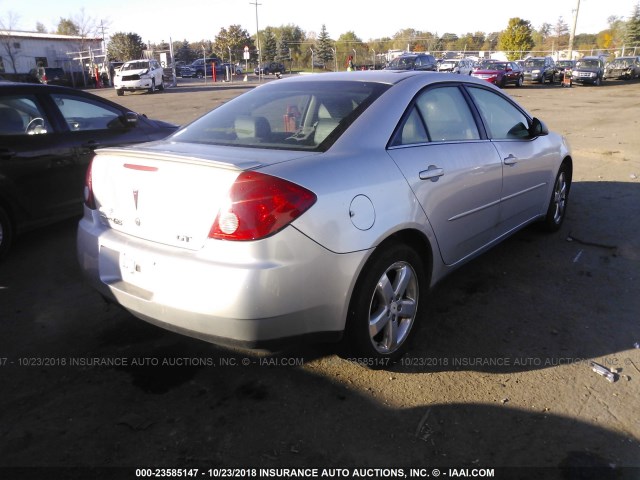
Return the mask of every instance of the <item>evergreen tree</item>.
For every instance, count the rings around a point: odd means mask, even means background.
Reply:
[[[507,29],[502,32],[498,41],[498,48],[506,52],[506,55],[509,60],[515,60],[522,57],[524,53],[530,51],[534,44],[533,39],[533,30],[529,21],[521,19],[516,17],[509,20]]]
[[[640,46],[640,2],[634,6],[631,16],[627,22],[626,29],[625,41],[627,47],[633,47]]]
[[[261,46],[262,50],[262,60],[265,62],[269,62],[274,61],[277,55],[277,40],[271,27],[267,27],[263,33],[263,37]]]
[[[332,42],[326,28],[326,24],[323,24],[320,33],[317,38],[316,45],[316,52],[315,57],[324,63],[324,69],[332,61],[334,57],[332,47]]]

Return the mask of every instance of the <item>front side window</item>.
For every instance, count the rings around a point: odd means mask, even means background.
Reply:
[[[50,124],[36,98],[30,95],[11,95],[9,96],[0,97],[0,135],[24,135],[45,134],[52,131]]]
[[[121,112],[104,105],[100,105],[84,98],[63,94],[53,94],[52,98],[59,109],[71,131],[76,131],[97,130],[106,129],[115,124],[119,124],[116,120],[121,116]]]
[[[527,116],[506,99],[499,95],[491,91],[482,88],[470,87],[468,90],[473,98],[487,127],[489,135],[493,139],[520,139],[529,137],[529,120]]]

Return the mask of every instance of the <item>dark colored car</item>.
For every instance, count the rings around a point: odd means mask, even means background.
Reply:
[[[286,69],[282,63],[274,62],[270,62],[268,63],[264,63],[261,67],[259,72],[257,66],[254,70],[254,72],[257,76],[260,72],[264,75],[285,73]]]
[[[627,56],[617,58],[608,64],[606,65],[603,79],[618,79],[631,80],[635,78],[640,78],[640,56]]]
[[[501,88],[510,84],[520,88],[523,84],[524,80],[523,70],[516,62],[488,60],[480,63],[476,65],[471,75],[477,78],[483,79]]]
[[[437,71],[438,67],[438,62],[434,56],[429,54],[406,54],[395,58],[384,68],[387,70],[414,70],[433,71]]]
[[[68,76],[62,68],[56,67],[38,67],[30,71],[30,76],[34,77],[39,83],[53,85],[70,86],[71,84]]]
[[[161,139],[174,132],[178,127],[168,123],[148,119],[117,104],[89,93],[59,86],[3,82],[0,86],[0,258],[5,254],[17,233],[77,215],[82,212],[83,190],[87,168],[96,148],[139,143]]]
[[[536,82],[541,84],[546,82],[553,83],[556,76],[556,71],[555,62],[552,57],[531,57],[525,60],[524,65],[524,80],[528,82]]]
[[[561,60],[556,63],[556,72],[555,81],[562,81],[564,78],[566,73],[570,74],[574,67],[576,62],[573,60]]]
[[[216,75],[221,74],[222,72],[218,65],[222,63],[220,59],[216,57],[202,58],[197,59],[189,65],[181,68],[180,72],[182,77],[191,77],[202,78],[206,76],[211,78],[213,75],[213,66],[216,65]]]
[[[604,79],[604,62],[600,57],[590,56],[576,61],[576,65],[572,71],[572,82],[576,83],[589,84],[599,86]]]

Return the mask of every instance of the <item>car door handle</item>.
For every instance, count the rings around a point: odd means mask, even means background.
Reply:
[[[444,170],[434,165],[429,165],[428,169],[419,172],[419,178],[422,180],[430,180],[434,182],[438,181],[439,177],[444,176]]]
[[[0,148],[0,158],[7,159],[14,157],[16,154],[17,153],[13,150],[6,148]]]
[[[512,154],[511,153],[508,157],[504,158],[504,164],[507,165],[515,165],[518,161],[517,157],[516,157]]]

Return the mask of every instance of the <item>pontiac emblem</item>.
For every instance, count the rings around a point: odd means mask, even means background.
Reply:
[[[137,190],[133,190],[133,195],[135,207],[135,208],[137,212],[138,206],[138,195],[139,191]]]

